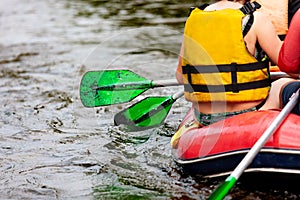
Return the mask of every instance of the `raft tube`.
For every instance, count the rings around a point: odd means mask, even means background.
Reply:
[[[194,122],[193,113],[191,109],[182,122],[177,132],[173,137],[171,142],[172,146],[172,153],[175,160],[183,169],[186,173],[201,175],[205,177],[213,177],[224,176],[230,174],[240,162],[255,143],[273,121],[280,111],[275,110],[255,111],[246,113],[231,117],[213,124],[200,128]],[[260,172],[264,173],[269,172],[279,174],[300,175],[300,116],[294,114],[290,114],[277,131],[273,134],[245,172]]]

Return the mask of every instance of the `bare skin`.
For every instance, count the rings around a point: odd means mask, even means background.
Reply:
[[[273,63],[277,64],[279,51],[282,43],[278,37],[272,22],[262,13],[257,10],[254,14],[254,22],[251,28],[247,34],[244,38],[248,51],[253,55],[255,54],[255,45],[257,40],[264,51],[265,51]],[[256,106],[263,101],[255,101],[251,102],[234,103],[228,102],[227,103],[221,102],[205,103],[193,102],[193,106],[201,112],[204,113],[212,113],[229,112],[238,111],[251,108]],[[279,97],[281,86],[288,82],[295,81],[292,79],[281,79],[273,82],[270,92],[269,96],[264,104],[261,109],[277,109],[281,108]],[[205,8],[205,11],[221,10],[227,8],[238,9],[244,5],[245,1],[235,1],[221,0]],[[176,77],[179,83],[183,83],[182,78],[181,57],[180,55],[176,75]]]

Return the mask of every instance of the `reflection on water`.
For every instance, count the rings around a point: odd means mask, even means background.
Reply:
[[[2,0],[0,8],[0,79],[1,106],[0,119],[0,199],[205,199],[219,182],[215,180],[207,180],[200,177],[190,177],[182,174],[171,158],[170,139],[189,107],[188,103],[181,99],[174,104],[165,124],[160,127],[140,132],[128,132],[122,127],[114,127],[113,122],[113,115],[131,104],[85,109],[80,102],[78,88],[83,73],[89,70],[95,70],[117,68],[127,68],[149,79],[173,79],[181,41],[184,22],[191,6],[198,5],[200,1],[188,1],[180,2],[173,0],[144,1],[112,0],[108,1],[94,0],[57,1],[49,0],[40,1],[32,0]],[[291,192],[261,191],[242,189],[238,186],[231,193],[231,198],[242,199],[261,199],[272,196],[276,197],[293,198],[298,197]],[[169,96],[182,88],[177,87],[148,90],[137,101],[146,96]]]
[[[136,27],[144,26],[161,25],[167,25],[176,28],[182,28],[189,11],[189,7],[194,6],[200,5],[204,3],[208,3],[211,1],[202,1],[190,0],[179,2],[175,0],[167,1],[162,0],[158,1],[143,0],[145,1],[137,0],[131,1],[121,0],[105,1],[83,0],[88,3],[94,7],[94,9],[90,10],[79,9],[78,16],[90,16],[95,15],[99,16],[104,19],[113,20],[115,25],[122,27],[129,27],[127,26]]]

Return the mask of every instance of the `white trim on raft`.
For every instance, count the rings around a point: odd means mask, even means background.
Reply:
[[[243,172],[248,173],[274,173],[291,174],[300,175],[300,170],[291,169],[273,168],[249,168],[251,169],[247,169]],[[214,178],[224,176],[228,176],[233,171],[227,171],[229,172],[224,172],[216,174],[204,176],[202,177],[206,178]]]
[[[224,153],[219,154],[210,156],[204,157],[199,158],[190,160],[183,160],[179,158],[175,159],[175,163],[176,162],[183,165],[188,164],[196,163],[198,162],[212,160],[223,157],[240,154],[244,154],[248,153],[250,149],[246,149],[244,150],[240,150]],[[266,148],[262,148],[260,152],[268,153],[293,154],[299,154],[300,156],[300,148],[299,150],[289,149],[280,149]]]

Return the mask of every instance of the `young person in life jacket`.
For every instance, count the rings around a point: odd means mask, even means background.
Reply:
[[[286,84],[295,80],[291,79],[282,79],[274,81],[271,86],[269,71],[269,62],[264,61],[265,56],[262,55],[260,49],[264,51],[273,63],[277,64],[279,51],[282,43],[279,38],[272,23],[267,16],[260,12],[258,3],[245,0],[239,1],[220,0],[215,3],[204,7],[192,9],[185,25],[183,41],[176,76],[178,82],[184,85],[185,94],[185,98],[193,104],[195,119],[201,125],[208,125],[231,116],[261,109],[282,109],[281,92]]]

